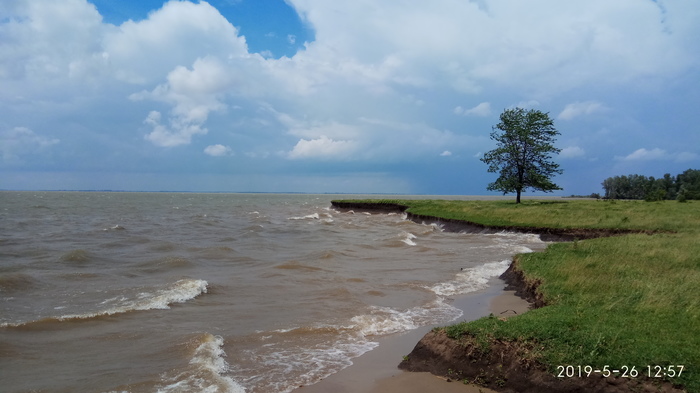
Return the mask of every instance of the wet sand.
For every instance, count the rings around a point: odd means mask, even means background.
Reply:
[[[492,390],[474,385],[466,385],[459,381],[448,382],[444,379],[428,373],[415,373],[399,370],[398,365],[404,356],[408,354],[423,336],[433,328],[428,326],[404,334],[378,338],[379,345],[376,349],[355,359],[353,365],[313,385],[301,387],[294,390],[294,393],[323,393],[331,391],[335,393],[420,393],[436,391],[450,393],[496,393]],[[498,317],[507,317],[523,313],[528,310],[528,302],[514,295],[514,291],[505,291],[503,281],[495,278],[489,288],[454,300],[453,305],[463,311],[464,315],[457,322],[465,320],[474,320],[492,313]]]

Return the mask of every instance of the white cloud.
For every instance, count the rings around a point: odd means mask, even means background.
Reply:
[[[40,80],[68,78],[73,70],[74,72],[92,62],[92,55],[100,52],[100,40],[110,28],[101,23],[101,18],[94,5],[80,0],[56,1],[16,1],[1,7],[0,11],[3,21],[0,25],[0,34],[3,38],[0,44],[0,78]]]
[[[170,127],[161,124],[161,113],[157,111],[151,111],[143,122],[153,127],[153,131],[143,137],[157,146],[166,147],[171,147],[189,144],[193,136],[207,134],[208,130],[196,124],[189,124],[185,122],[181,122],[175,121],[171,122]]]
[[[292,34],[288,34],[287,36],[287,40],[289,44],[295,44],[296,40],[296,36]]]
[[[216,157],[224,156],[229,155],[232,153],[232,149],[230,147],[219,144],[215,144],[217,145],[212,145],[208,146],[204,149],[204,153],[211,156]]]
[[[602,103],[595,101],[586,101],[584,102],[575,102],[567,105],[562,112],[558,115],[558,119],[566,120],[570,120],[576,117],[583,115],[588,115],[605,111],[607,109]]]
[[[459,106],[454,109],[454,113],[458,115],[471,116],[485,117],[491,115],[491,104],[488,102],[483,102],[470,109],[465,109]]]
[[[650,150],[643,148],[637,150],[626,156],[615,156],[615,160],[630,161],[643,161],[666,160],[673,161],[678,163],[689,162],[700,160],[700,156],[696,153],[690,152],[670,153],[665,150],[659,148],[655,148]]]
[[[234,25],[246,22],[231,14],[231,23],[207,2],[171,1],[141,20],[129,21],[117,27],[103,22],[94,5],[85,0],[0,0],[0,117],[5,124],[23,124],[40,131],[56,123],[44,142],[59,141],[71,152],[93,144],[109,144],[116,157],[131,157],[134,134],[148,134],[142,142],[164,147],[181,146],[178,152],[164,152],[163,157],[175,157],[180,150],[193,149],[200,155],[204,146],[191,141],[207,133],[230,132],[245,136],[235,150],[262,156],[268,151],[271,158],[313,158],[396,163],[426,158],[438,160],[438,153],[460,151],[459,155],[490,150],[487,119],[478,118],[523,99],[517,106],[528,108],[568,104],[559,115],[560,119],[573,119],[605,109],[598,101],[571,102],[577,97],[593,94],[606,102],[627,102],[607,125],[611,130],[607,140],[571,122],[566,129],[567,139],[601,147],[595,154],[610,157],[609,147],[632,152],[640,140],[652,140],[651,131],[628,125],[669,123],[663,112],[640,115],[638,108],[650,108],[655,95],[686,117],[674,118],[673,137],[685,135],[690,147],[696,140],[684,108],[672,106],[696,86],[699,61],[700,9],[692,0],[666,2],[662,13],[653,1],[619,0],[593,0],[582,2],[501,0],[408,2],[330,2],[326,0],[287,0],[314,35],[314,41],[305,43],[294,56],[274,59],[271,52],[249,53],[245,39]],[[697,160],[697,154],[642,149],[618,160],[661,158],[687,162]],[[562,156],[581,157],[587,153],[571,145],[562,151]],[[454,102],[468,102],[470,107],[456,107],[453,113],[472,117],[444,116]],[[4,157],[17,156],[4,142],[0,149]],[[42,148],[37,139],[22,145]],[[80,119],[67,126],[64,119]],[[162,166],[180,167],[164,160]],[[275,38],[284,42],[287,32]],[[631,129],[641,131],[630,139]],[[616,139],[607,146],[601,141]]]
[[[677,162],[687,162],[696,161],[700,160],[700,155],[690,152],[681,152],[674,156],[674,160]]]
[[[533,109],[536,107],[540,106],[541,104],[539,101],[535,100],[530,100],[526,101],[521,101],[519,102],[515,105],[510,108],[514,108]]]
[[[585,154],[585,150],[577,146],[573,146],[569,147],[563,148],[559,154],[559,157],[564,158],[572,158],[583,157]]]
[[[622,157],[616,156],[616,158],[621,160],[628,161],[645,161],[665,159],[667,158],[667,153],[664,149],[656,148],[649,150],[641,148],[626,156]]]
[[[324,135],[316,139],[309,140],[301,139],[288,154],[289,159],[315,158],[336,159],[344,159],[349,158],[356,148],[356,144],[352,141],[344,140],[333,140]]]
[[[446,150],[444,151],[440,154],[440,156],[445,157],[451,156],[453,152]]]
[[[169,73],[167,78],[168,82],[155,88],[152,92],[142,92],[131,96],[132,100],[150,99],[165,102],[173,105],[172,114],[170,118],[170,129],[166,129],[160,122],[161,114],[155,111],[150,113],[145,122],[153,127],[153,131],[145,138],[159,146],[174,146],[190,143],[192,136],[199,134],[207,134],[207,129],[202,127],[211,112],[224,110],[225,106],[221,101],[222,97],[232,83],[232,78],[225,68],[217,59],[208,57],[203,59],[198,59],[194,64],[192,70],[179,66]]]
[[[15,127],[12,129],[0,132],[0,148],[4,163],[16,163],[21,162],[21,156],[29,154],[34,154],[60,142],[58,138],[50,138],[39,135],[30,129],[25,127]]]
[[[164,4],[162,8],[151,13],[147,19],[136,22],[129,20],[104,36],[104,50],[107,54],[118,78],[133,83],[143,84],[157,80],[177,66],[189,66],[198,59],[209,56],[232,57],[243,57],[248,55],[247,47],[244,37],[240,37],[236,28],[227,21],[214,7],[203,1],[196,4],[185,1],[171,1]]]

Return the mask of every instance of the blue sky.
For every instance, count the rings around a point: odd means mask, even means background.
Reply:
[[[478,158],[495,145],[488,137],[502,110],[517,106],[549,112],[561,134],[556,145],[563,150],[556,159],[565,172],[554,180],[563,188],[562,195],[601,192],[600,181],[610,176],[637,173],[655,177],[700,167],[700,23],[700,8],[695,0],[588,0],[584,1],[460,0],[411,1],[243,0],[202,1],[10,0],[0,6],[0,189],[102,189],[147,191],[324,192],[452,194],[487,194],[486,185],[496,178]]]

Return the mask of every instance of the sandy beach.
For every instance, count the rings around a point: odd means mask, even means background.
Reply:
[[[378,348],[354,360],[353,365],[313,385],[300,387],[293,392],[298,393],[319,393],[332,391],[338,393],[420,393],[437,391],[449,393],[496,393],[492,390],[474,385],[466,385],[459,381],[449,381],[428,373],[405,372],[397,368],[403,356],[407,355],[417,343],[432,327],[424,327],[405,334],[380,338]],[[514,295],[514,291],[504,291],[505,283],[499,279],[494,279],[492,285],[486,289],[455,300],[453,305],[465,312],[461,320],[474,320],[492,313],[499,317],[507,317],[523,313],[528,310],[528,302]]]

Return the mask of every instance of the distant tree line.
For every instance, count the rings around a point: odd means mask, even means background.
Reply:
[[[602,183],[603,188],[605,192],[604,198],[609,199],[643,199],[648,201],[673,200],[684,201],[693,199],[696,200],[700,199],[700,170],[693,169],[689,169],[684,172],[674,177],[667,173],[661,178],[648,177],[643,175],[634,174],[626,176],[616,176],[605,179]]]

